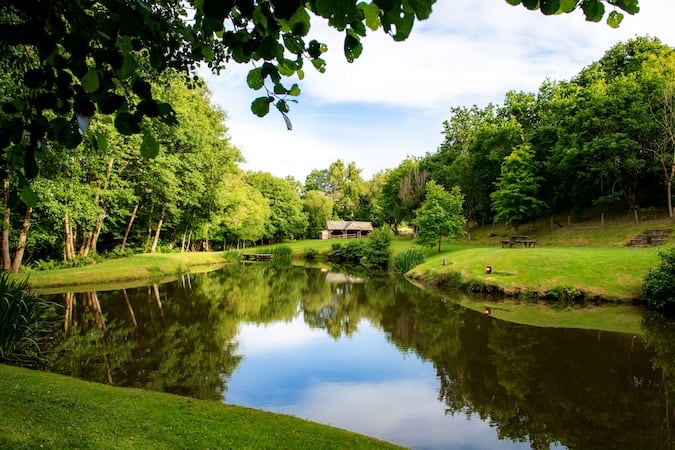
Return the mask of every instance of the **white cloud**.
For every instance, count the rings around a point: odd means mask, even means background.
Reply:
[[[495,440],[496,430],[488,431],[490,425],[474,415],[470,420],[460,414],[452,416],[443,414],[446,406],[437,399],[437,387],[432,383],[418,379],[401,379],[375,383],[360,383],[348,385],[333,383],[324,383],[306,391],[298,403],[279,408],[280,411],[300,417],[365,434],[405,446],[428,448],[514,448],[514,443]],[[522,448],[529,448],[527,444],[523,443]]]
[[[289,350],[314,344],[321,340],[328,341],[331,339],[322,329],[311,329],[299,318],[297,317],[289,323],[279,322],[264,325],[250,324],[241,324],[237,339],[239,343],[238,351],[250,357],[263,353],[275,353],[282,350]]]

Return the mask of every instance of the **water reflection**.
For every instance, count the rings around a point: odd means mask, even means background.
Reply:
[[[627,448],[672,448],[674,416],[675,326],[657,317],[647,317],[645,339],[613,333],[517,326],[439,300],[403,281],[387,278],[351,279],[313,269],[260,264],[229,267],[168,284],[119,291],[62,295],[66,310],[60,351],[54,359],[53,370],[96,381],[177,393],[284,412],[368,434],[415,448]]]

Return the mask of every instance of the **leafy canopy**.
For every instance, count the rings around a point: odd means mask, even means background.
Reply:
[[[382,30],[398,42],[408,37],[416,21],[429,18],[435,0],[374,0],[370,2],[314,0],[137,0],[78,0],[46,2],[42,0],[7,0],[0,3],[0,67],[4,73],[0,80],[3,102],[0,109],[0,143],[6,166],[21,171],[27,179],[34,178],[46,140],[55,141],[71,149],[79,145],[90,118],[96,112],[115,115],[114,125],[122,135],[145,134],[142,150],[148,157],[156,153],[157,145],[146,119],[155,118],[170,124],[176,121],[171,104],[154,99],[149,83],[167,69],[173,67],[191,76],[202,63],[217,73],[229,64],[253,64],[246,81],[252,89],[266,91],[252,102],[251,111],[258,116],[266,116],[272,104],[283,116],[290,130],[289,103],[300,94],[299,86],[285,80],[303,79],[305,61],[321,73],[327,68],[322,55],[327,49],[325,45],[310,37],[311,23],[319,18],[344,35],[343,53],[349,62],[354,61],[362,52],[361,38],[370,30]],[[638,12],[638,0],[506,0],[511,4],[539,10],[545,14],[567,13],[580,7],[588,21],[599,21],[604,15],[606,3],[615,8],[608,16],[608,24],[617,26],[622,16],[618,9],[631,14]]]

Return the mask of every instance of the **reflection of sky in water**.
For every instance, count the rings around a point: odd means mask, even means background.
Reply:
[[[434,367],[414,354],[403,353],[387,342],[383,333],[364,321],[359,324],[358,331],[350,338],[342,338],[336,341],[322,330],[312,330],[299,317],[288,323],[276,323],[265,326],[242,324],[238,338],[240,352],[244,357],[228,383],[226,402],[285,413],[376,437],[402,445],[418,448],[486,449],[519,447],[529,448],[528,444],[497,440],[495,429],[476,417],[467,418],[463,415],[447,416],[443,403],[438,400],[438,383]]]

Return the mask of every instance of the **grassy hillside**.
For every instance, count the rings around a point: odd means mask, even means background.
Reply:
[[[113,387],[48,373],[0,365],[0,409],[2,416],[0,423],[0,448],[122,448],[136,449],[201,448],[232,448],[241,449],[264,448],[311,449],[374,449],[399,448],[390,444],[350,432],[288,416],[240,407],[135,389]]]

